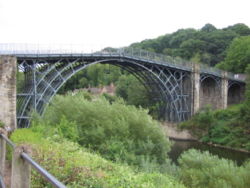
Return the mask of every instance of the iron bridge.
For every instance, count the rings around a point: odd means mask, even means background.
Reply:
[[[19,127],[28,127],[30,123],[30,115],[33,110],[42,115],[46,107],[65,82],[78,72],[90,66],[98,63],[115,65],[124,69],[134,75],[146,87],[149,92],[158,97],[160,101],[164,103],[164,116],[167,121],[178,122],[186,120],[191,116],[192,112],[193,99],[192,94],[192,75],[194,64],[190,62],[180,59],[176,59],[166,56],[137,49],[129,48],[124,48],[120,49],[116,49],[104,50],[92,53],[79,53],[75,52],[71,53],[58,51],[44,51],[36,52],[30,51],[26,52],[18,51],[5,52],[4,54],[10,54],[16,56],[18,65],[20,71],[24,72],[25,78],[25,83],[21,93],[17,93],[17,123]],[[210,77],[220,80],[222,76],[222,71],[202,65],[200,70],[201,78]],[[231,83],[243,81],[235,79],[233,75],[228,74],[228,78]]]

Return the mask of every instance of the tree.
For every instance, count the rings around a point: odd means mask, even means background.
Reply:
[[[223,61],[226,55],[225,51],[229,46],[234,38],[242,36],[250,35],[250,30],[247,25],[241,24],[236,24],[223,29],[218,29],[211,24],[207,24],[199,30],[191,29],[181,29],[173,33],[169,34],[163,35],[155,39],[148,39],[141,42],[135,43],[130,46],[132,47],[139,48],[154,52],[160,53],[175,57],[180,57],[186,59],[197,59],[198,56],[200,56],[199,61],[208,65],[213,66]]]
[[[183,41],[180,46],[181,49],[183,49],[185,54],[186,58],[190,59],[192,57],[197,53],[203,51],[204,51],[205,47],[206,47],[206,43],[205,42],[198,39],[189,39],[184,41]]]
[[[217,67],[222,69],[236,73],[244,73],[249,63],[250,65],[250,36],[243,36],[245,37],[241,37],[234,39],[226,52],[226,57],[224,61],[217,65]]]
[[[197,31],[194,29],[181,29],[176,32],[172,34],[171,41],[170,39],[169,43],[171,46],[171,48],[179,48],[182,42],[191,38],[194,38],[194,34],[195,35]]]
[[[207,32],[211,32],[217,30],[216,27],[211,24],[207,23],[209,24],[206,24],[206,25],[202,27],[201,31]]]
[[[248,125],[246,126],[250,127],[249,125],[250,119],[250,63],[249,63],[246,69],[247,78],[246,83],[247,81],[245,96],[245,103],[244,101],[243,105],[240,110],[240,121],[243,121],[243,124]]]
[[[245,36],[250,35],[250,28],[244,24],[240,23],[236,24],[232,26],[230,26],[226,29],[229,29],[233,31],[241,36]]]

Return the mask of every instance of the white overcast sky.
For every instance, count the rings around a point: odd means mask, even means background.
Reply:
[[[238,23],[244,23],[250,27],[250,0],[0,0],[0,43],[29,43],[52,44],[81,44],[95,49],[108,46],[115,47],[122,47],[145,39],[154,38],[167,33],[171,33],[182,28],[192,28],[199,29],[207,23],[212,23],[216,28],[221,28]]]

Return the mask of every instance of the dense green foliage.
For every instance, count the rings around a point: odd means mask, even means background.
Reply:
[[[145,40],[139,43],[135,43],[130,46],[140,48],[154,52],[166,54],[171,56],[185,58],[193,61],[200,62],[213,66],[220,62],[224,60],[225,56],[225,51],[228,47],[233,39],[237,37],[250,35],[250,31],[249,27],[243,24],[236,24],[223,29],[216,29],[212,24],[207,24],[199,30],[191,29],[181,29],[171,34],[167,34],[154,39]]]
[[[78,188],[82,187],[91,188],[109,188],[113,187],[128,188],[128,187],[139,188],[143,187],[148,188],[185,188],[182,184],[177,182],[174,178],[166,174],[162,174],[157,172],[139,172],[128,166],[115,163],[104,159],[98,155],[91,152],[75,143],[65,139],[59,134],[54,133],[46,134],[48,132],[47,127],[35,127],[27,129],[18,129],[12,134],[11,139],[17,144],[27,144],[33,150],[32,158],[61,181],[69,188]],[[34,170],[32,170],[31,183],[31,187],[38,188],[53,187],[48,183]]]
[[[235,148],[250,150],[250,142],[249,125],[249,121],[245,122],[244,116],[242,116],[242,108],[245,107],[249,108],[249,106],[242,105],[235,105],[237,106],[232,106],[227,109],[223,110],[219,110],[213,111],[209,108],[204,109],[195,115],[189,120],[180,124],[181,128],[189,129],[192,133],[205,142],[215,143],[217,144],[224,145]],[[249,111],[244,111],[249,116]]]
[[[80,71],[71,77],[60,90],[59,93],[64,93],[68,91],[81,88],[92,87],[97,87],[111,84],[112,83],[116,83],[121,75],[126,73],[119,68],[118,67],[106,64],[102,65],[103,64],[97,64],[89,67],[81,71]]]
[[[134,76],[130,75],[122,75],[118,80],[116,83],[117,87],[116,88],[116,95],[124,99],[128,105],[134,105],[138,107],[140,106],[145,108],[149,106],[150,102],[150,97],[146,94],[148,94],[145,88]]]
[[[233,72],[238,73],[244,73],[246,69],[246,68],[250,63],[250,36],[245,36],[243,37],[235,38],[229,47],[226,52],[226,56],[225,60],[217,65],[218,68]]]
[[[182,154],[178,161],[180,165],[180,176],[181,180],[186,186],[194,188],[248,188],[250,184],[250,161],[246,162],[243,166],[239,167],[232,161],[224,159],[220,159],[216,156],[211,155],[207,152],[202,153],[196,150],[192,149]]]
[[[51,134],[55,131],[59,134],[73,141],[77,141],[81,145],[98,152],[107,159],[124,162],[131,164],[142,166],[146,162],[154,162],[158,164],[164,164],[168,163],[167,158],[167,153],[170,148],[170,143],[156,121],[153,120],[148,114],[146,110],[138,109],[133,106],[125,106],[123,101],[114,102],[111,104],[103,98],[94,98],[90,100],[85,99],[85,94],[81,93],[78,93],[73,96],[69,94],[65,96],[57,96],[54,100],[51,106],[47,109],[43,119],[38,118],[37,120],[33,121],[33,126],[44,127],[44,126],[48,127],[48,132],[45,134]]]
[[[116,83],[117,87],[116,88],[116,95],[124,99],[128,105],[133,105],[137,107],[141,107],[149,110],[149,114],[156,119],[158,119],[162,118],[160,111],[161,111],[161,107],[163,107],[163,103],[161,100],[160,96],[157,96],[157,93],[151,94],[153,93],[148,92],[143,84],[136,78],[132,75],[122,75],[118,80]]]
[[[242,108],[240,110],[240,119],[242,124],[247,128],[248,134],[250,134],[250,123],[249,125],[250,119],[250,65],[249,63],[246,69],[247,78],[246,83],[245,101],[243,104]]]

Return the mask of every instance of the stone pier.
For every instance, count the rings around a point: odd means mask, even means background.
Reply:
[[[227,72],[223,72],[222,78],[221,81],[221,104],[220,108],[222,109],[226,109],[228,105],[228,85]]]
[[[16,63],[17,61],[15,57],[7,56],[0,56],[0,121],[4,123],[5,126],[9,128],[14,129],[16,128]]]
[[[192,98],[192,102],[191,115],[195,114],[196,113],[197,113],[200,108],[200,65],[195,63],[193,65],[193,69],[191,77],[192,86],[191,88]]]

